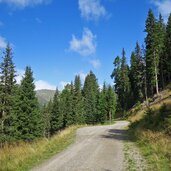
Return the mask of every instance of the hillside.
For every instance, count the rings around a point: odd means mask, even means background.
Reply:
[[[145,103],[136,106],[129,111],[129,115],[128,119],[131,123],[129,131],[130,131],[130,136],[132,137],[133,141],[137,142],[138,145],[143,154],[149,163],[149,170],[164,171],[170,171],[171,169],[171,114],[171,88],[169,85],[169,87],[160,93],[161,94],[159,98],[154,97],[153,99],[149,99],[150,101],[149,106],[146,106]]]
[[[52,99],[55,93],[55,90],[48,90],[44,89],[42,90],[38,90],[36,91],[36,95],[41,106],[48,103],[50,100],[51,99]]]

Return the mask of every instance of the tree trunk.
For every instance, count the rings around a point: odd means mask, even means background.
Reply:
[[[155,76],[156,88],[156,92],[158,96],[159,94],[159,92],[158,81],[157,68],[155,65]]]

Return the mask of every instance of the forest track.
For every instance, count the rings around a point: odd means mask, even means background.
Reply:
[[[66,150],[59,154],[55,156],[41,165],[33,169],[32,171],[120,171],[124,170],[124,141],[127,140],[127,135],[124,129],[130,123],[126,121],[117,121],[114,125],[104,126],[97,126],[87,127],[81,128],[77,130],[76,139],[75,143],[67,148]]]

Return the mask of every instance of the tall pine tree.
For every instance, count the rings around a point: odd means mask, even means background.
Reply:
[[[34,82],[33,73],[30,67],[27,66],[25,72],[24,76],[21,82],[19,93],[19,99],[18,108],[18,112],[16,109],[17,115],[17,123],[16,121],[18,134],[19,139],[22,139],[26,141],[31,141],[35,139],[35,138],[42,137],[43,135],[43,123],[42,116],[39,109],[38,99],[36,97],[35,87]]]
[[[133,99],[134,103],[138,102],[142,102],[142,101],[144,98],[144,80],[145,82],[144,77],[144,65],[143,61],[142,52],[140,47],[138,43],[137,41],[135,51],[132,53],[131,58],[130,76],[132,90],[131,88],[131,90],[133,95]]]
[[[168,19],[167,27],[166,28],[166,32],[165,45],[166,49],[165,53],[166,57],[166,83],[170,83],[171,81],[171,13]]]
[[[129,76],[129,68],[126,62],[125,50],[123,48],[122,52],[122,56],[121,60],[120,57],[116,57],[114,62],[115,68],[111,76],[111,78],[114,78],[115,85],[115,89],[118,95],[118,99],[120,108],[120,110],[125,111],[131,106],[130,99],[130,88],[131,88]]]
[[[81,80],[79,75],[77,75],[75,76],[74,85],[74,91],[73,102],[74,106],[73,104],[73,110],[75,111],[73,111],[76,118],[76,121],[74,122],[79,123],[84,123],[84,100],[82,95],[81,84]]]
[[[9,136],[13,128],[11,127],[13,121],[11,120],[13,112],[13,110],[15,99],[16,80],[15,79],[16,73],[14,64],[12,58],[12,50],[9,44],[8,44],[4,53],[4,55],[2,63],[0,65],[0,122],[1,120],[0,127],[0,133],[2,140],[7,140],[10,138]]]
[[[97,110],[97,106],[98,96],[99,89],[96,76],[95,75],[91,70],[90,72],[86,77],[83,89],[84,102],[85,108],[85,122],[89,124],[95,124],[97,119],[96,117],[98,112]]]
[[[51,130],[50,128],[51,135],[55,134],[58,131],[63,128],[63,114],[61,113],[60,102],[60,95],[58,89],[56,89],[55,95],[54,95],[52,107],[51,112],[51,117],[50,122]]]

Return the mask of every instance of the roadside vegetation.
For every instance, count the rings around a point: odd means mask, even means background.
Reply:
[[[130,112],[132,115],[127,119],[129,119],[131,123],[129,131],[132,141],[135,141],[140,149],[143,155],[147,160],[148,164],[148,170],[163,171],[170,171],[171,169],[171,90],[167,89],[161,93],[162,98],[158,98],[154,100],[156,101],[150,103],[148,107],[141,107],[145,104],[140,105],[142,106],[133,108]]]
[[[3,171],[26,171],[32,168],[36,165],[39,164],[49,158],[65,149],[67,147],[72,143],[73,143],[75,139],[75,135],[76,131],[80,126],[72,126],[58,133],[49,139],[45,138],[35,141],[31,143],[21,142],[10,144],[5,144],[0,150],[0,170]]]

